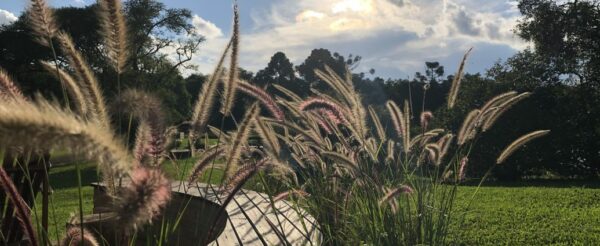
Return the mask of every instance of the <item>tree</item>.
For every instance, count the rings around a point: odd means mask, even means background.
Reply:
[[[168,106],[170,123],[182,120],[190,113],[189,96],[184,81],[179,72],[179,68],[186,66],[204,39],[196,33],[191,21],[191,14],[189,10],[181,9],[170,9],[160,2],[153,0],[132,0],[124,3],[125,15],[128,21],[128,33],[130,53],[130,59],[122,78],[121,89],[132,87],[159,94]],[[15,22],[10,25],[0,27],[0,66],[11,72],[23,88],[25,93],[30,95],[39,91],[46,97],[62,98],[60,83],[39,65],[39,60],[52,60],[51,50],[37,44],[32,36],[25,13]],[[115,73],[107,61],[102,39],[99,33],[99,22],[96,14],[98,6],[94,4],[81,8],[70,7],[55,9],[55,17],[60,27],[72,36],[77,47],[93,69],[102,85],[104,95],[110,101],[117,93],[117,83],[115,83]],[[58,59],[61,66],[65,66],[66,60],[59,51]],[[164,52],[167,48],[176,51],[170,54]]]
[[[254,83],[262,87],[272,84],[276,84],[284,87],[301,96],[304,96],[308,94],[308,83],[296,77],[293,64],[289,60],[283,52],[276,52],[272,57],[266,68],[263,69],[257,72],[253,80]],[[278,91],[270,87],[269,86],[268,91],[274,93],[278,93]]]
[[[344,58],[344,57],[337,53],[333,53],[333,56],[330,51],[326,49],[321,48],[319,49],[314,49],[301,65],[297,66],[296,69],[301,77],[305,79],[308,83],[315,84],[322,87],[322,83],[314,73],[315,69],[324,69],[326,65],[332,69],[339,74],[345,74],[346,66],[351,70],[358,66],[362,58],[358,56],[349,55],[348,59]]]
[[[518,7],[523,16],[516,28],[517,34],[525,40],[533,42],[536,56],[546,66],[548,71],[558,76],[575,76],[578,82],[598,88],[600,84],[600,37],[600,2],[596,0],[568,1],[534,0],[520,0]]]

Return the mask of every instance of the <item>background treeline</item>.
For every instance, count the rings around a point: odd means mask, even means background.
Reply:
[[[560,3],[548,0],[520,0],[519,6],[522,16],[514,32],[534,45],[504,61],[499,61],[482,74],[467,74],[463,80],[457,106],[449,112],[445,103],[454,71],[445,71],[443,65],[436,62],[425,62],[422,72],[416,73],[412,79],[379,78],[373,68],[368,74],[358,73],[352,74],[355,86],[362,95],[364,103],[373,105],[380,113],[385,122],[388,116],[383,103],[390,98],[399,104],[408,99],[413,107],[413,125],[418,124],[418,117],[423,109],[434,112],[434,125],[457,129],[469,108],[478,107],[494,95],[511,90],[533,92],[533,95],[505,114],[491,131],[483,134],[470,157],[469,177],[480,177],[495,161],[497,153],[520,133],[536,129],[551,129],[550,135],[518,152],[506,163],[494,170],[493,177],[502,180],[529,178],[597,178],[600,170],[600,5],[597,0]],[[131,58],[128,62],[128,69],[121,80],[121,89],[132,87],[152,92],[161,97],[171,124],[178,124],[190,116],[191,108],[207,75],[194,74],[184,78],[178,70],[183,67],[194,68],[188,63],[205,39],[195,33],[191,21],[191,11],[183,9],[170,9],[160,2],[152,0],[129,0],[125,4],[129,28]],[[60,83],[40,65],[39,60],[52,60],[52,53],[35,42],[28,29],[27,19],[23,15],[13,24],[0,27],[0,66],[11,73],[29,96],[38,93],[64,103]],[[301,96],[312,96],[311,88],[327,89],[313,71],[326,65],[342,74],[346,65],[352,69],[360,65],[361,57],[354,55],[344,56],[326,49],[314,49],[302,63],[293,65],[283,52],[275,53],[265,68],[255,73],[240,69],[240,76],[244,79],[264,87],[273,94],[284,97],[272,85],[281,85]],[[83,8],[61,8],[56,10],[56,15],[63,29],[69,32],[103,83],[104,92],[109,103],[119,92],[114,73],[108,64],[101,38],[97,32],[99,24],[95,17],[96,4]],[[114,116],[114,123],[127,128],[128,118]],[[223,124],[226,129],[234,127],[235,122],[230,115]],[[244,109],[238,106],[233,112],[233,118],[241,118]],[[167,59],[166,50],[178,54],[177,60]],[[212,125],[221,126],[221,117],[214,117]],[[59,63],[66,63],[65,58],[58,54]],[[250,101],[241,94],[238,100]]]

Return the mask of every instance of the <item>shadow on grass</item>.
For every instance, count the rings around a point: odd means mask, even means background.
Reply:
[[[53,189],[60,189],[77,187],[78,185],[76,166],[75,164],[69,164],[69,165],[57,167],[50,170],[50,184]],[[89,184],[98,180],[97,172],[94,164],[90,163],[80,163],[81,173],[81,180],[83,186],[88,186]]]
[[[481,185],[484,187],[513,187],[517,188],[524,187],[535,187],[558,188],[592,188],[596,189],[600,188],[600,180],[553,180],[535,179],[533,180],[507,181],[486,181]],[[481,180],[471,180],[464,183],[463,186],[477,186]]]

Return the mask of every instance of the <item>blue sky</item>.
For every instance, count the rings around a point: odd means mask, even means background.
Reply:
[[[425,61],[440,61],[446,68],[447,73],[453,73],[463,53],[470,47],[474,48],[471,58],[467,64],[467,72],[482,72],[499,59],[505,59],[528,46],[511,32],[519,17],[515,2],[511,0],[294,0],[239,0],[241,17],[242,44],[240,65],[254,72],[265,67],[274,52],[282,51],[297,65],[305,59],[313,48],[326,48],[344,55],[352,53],[363,57],[361,64],[355,71],[365,72],[372,68],[376,69],[376,75],[386,78],[408,77],[423,69]],[[165,5],[174,8],[189,8],[194,15],[193,23],[207,39],[193,60],[199,72],[206,73],[212,70],[215,60],[226,43],[231,30],[231,17],[232,1],[220,0],[164,0]],[[2,0],[0,4],[0,24],[12,22],[27,6],[27,0]],[[95,2],[95,0],[48,0],[52,6],[81,6]],[[196,71],[181,71],[188,74]]]

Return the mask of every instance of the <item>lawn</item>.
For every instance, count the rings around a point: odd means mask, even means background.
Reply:
[[[452,225],[449,239],[452,244],[469,245],[600,245],[600,184],[580,182],[521,182],[506,184],[491,184],[481,188],[476,195],[462,224],[458,221]],[[50,173],[53,190],[50,219],[51,227],[51,239],[56,240],[55,233],[63,234],[65,222],[79,209],[77,178],[74,164],[69,166],[53,168]],[[88,184],[97,180],[95,168],[91,163],[81,164],[82,180],[85,185],[82,191],[84,213],[91,213],[93,190]],[[461,218],[476,187],[472,186],[459,187],[455,217]],[[195,160],[191,159],[177,161],[175,165],[167,163],[163,168],[171,178],[182,177],[182,173],[188,173]],[[211,179],[213,183],[218,182],[222,175],[222,170],[215,169]],[[208,171],[201,180],[208,181]]]
[[[525,182],[506,184],[497,184],[493,186],[482,187],[474,198],[470,211],[465,218],[464,225],[462,229],[456,225],[452,226],[451,242],[456,244],[473,245],[600,245],[600,190],[597,183],[571,182],[554,182]],[[460,187],[458,198],[458,210],[464,211],[475,187]]]

